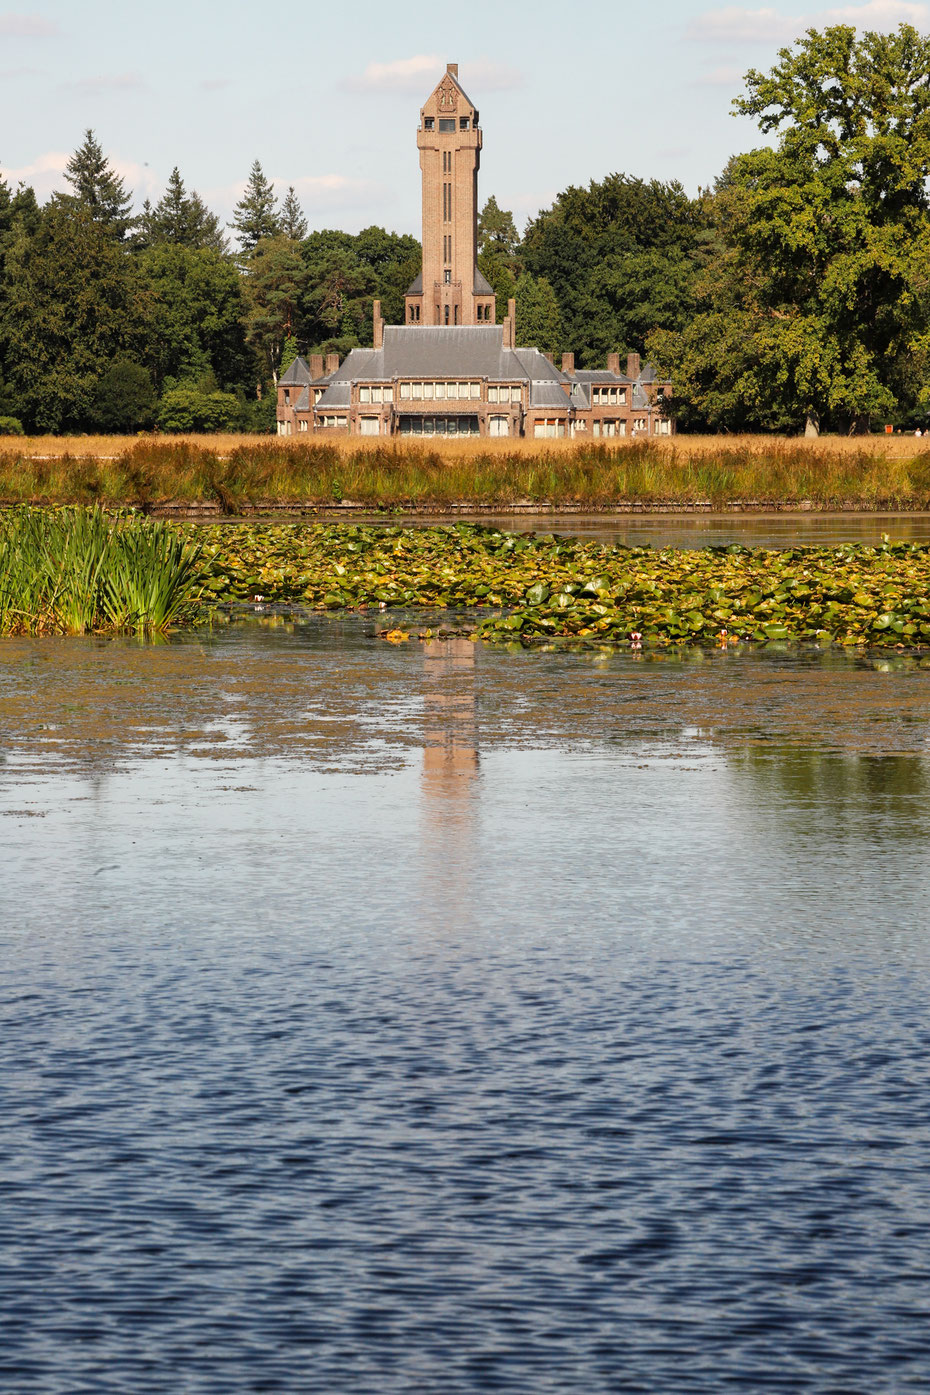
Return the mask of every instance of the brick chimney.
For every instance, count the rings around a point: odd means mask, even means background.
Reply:
[[[373,303],[373,345],[374,349],[381,349],[383,346],[383,340],[384,320],[381,314],[381,303],[380,299],[375,299]]]
[[[447,63],[447,73],[457,80],[458,78],[458,63]]]
[[[514,349],[516,340],[515,331],[516,302],[513,297],[508,300],[508,313],[504,320],[502,330],[502,348]]]
[[[549,352],[543,352],[543,356],[548,362],[554,366],[554,355]]]
[[[328,375],[339,369],[339,353],[330,353],[326,355],[325,366],[325,372]]]
[[[608,353],[607,358],[607,370],[617,376],[621,376],[620,359],[620,355],[617,351],[616,353]]]
[[[570,376],[574,374],[574,353],[565,352],[562,355],[561,369],[562,373]]]
[[[322,354],[315,353],[309,356],[309,369],[312,380],[316,380],[322,377],[324,373],[324,360]]]
[[[640,377],[641,367],[641,361],[639,353],[629,353],[627,356],[627,377],[635,381]]]

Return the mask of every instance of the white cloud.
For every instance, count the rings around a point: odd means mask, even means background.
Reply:
[[[418,93],[439,82],[445,70],[445,62],[437,55],[420,54],[386,63],[370,62],[362,73],[345,79],[342,85],[349,90],[379,92]]]
[[[362,73],[346,78],[341,85],[351,91],[400,93],[425,97],[440,81],[446,69],[446,62],[441,56],[433,54],[420,54],[386,63],[370,62]],[[524,77],[520,70],[483,56],[460,66],[459,78],[464,89],[484,92],[510,90],[523,85]]]
[[[789,43],[803,34],[809,27],[820,28],[836,24],[851,24],[861,29],[890,30],[902,22],[925,26],[930,16],[930,5],[909,0],[866,0],[861,4],[853,4],[795,15],[786,15],[772,8],[751,9],[734,6],[710,10],[699,16],[688,27],[687,38],[720,44],[740,44],[770,42]]]
[[[789,40],[802,32],[806,24],[811,22],[797,17],[787,17],[772,8],[746,9],[734,6],[707,11],[693,20],[687,31],[688,38],[718,43],[777,42]]]
[[[21,182],[33,187],[40,202],[44,202],[55,192],[65,192],[69,189],[64,176],[65,166],[71,157],[70,153],[51,151],[37,156],[31,163],[18,167],[0,165],[0,175],[12,188]],[[146,197],[160,196],[166,181],[151,170],[148,166],[116,157],[108,157],[113,170],[125,180],[127,188],[134,193],[134,201],[139,206]]]
[[[49,37],[58,34],[58,26],[52,22],[43,18],[8,12],[0,15],[0,37]]]
[[[48,198],[54,190],[62,188],[64,168],[69,158],[69,154],[58,151],[52,151],[38,156],[34,161],[19,168],[0,164],[0,176],[10,185],[14,187],[21,182],[33,187],[40,202]]]

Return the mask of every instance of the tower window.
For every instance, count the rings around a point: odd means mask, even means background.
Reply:
[[[467,131],[469,128],[469,117],[460,117],[460,131]]]
[[[440,133],[454,133],[456,129],[456,123],[454,118],[439,118],[439,129]]]
[[[430,131],[434,129],[434,118],[431,116],[424,118],[424,129]]]
[[[444,284],[451,284],[451,269],[446,268],[444,272]]]

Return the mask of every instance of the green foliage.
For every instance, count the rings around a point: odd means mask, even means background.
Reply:
[[[528,273],[523,273],[516,282],[515,290],[516,306],[516,333],[518,345],[535,346],[545,353],[557,354],[561,349],[562,327],[558,303],[553,288],[545,278],[535,278]]]
[[[232,430],[237,424],[240,413],[240,404],[234,395],[217,391],[208,393],[201,391],[194,387],[177,387],[166,391],[161,398],[158,415],[158,425],[162,430],[173,433],[216,432]]]
[[[20,436],[24,435],[24,429],[22,424],[18,418],[10,416],[0,416],[0,435],[13,435]]]
[[[704,195],[692,201],[677,182],[646,181],[614,173],[599,183],[593,181],[587,189],[571,186],[528,224],[520,253],[527,272],[550,283],[558,305],[563,343],[576,351],[578,366],[603,367],[606,353],[612,350],[644,350],[647,333],[657,328],[678,328],[687,324],[693,304],[692,287],[703,262],[711,253],[711,203]]]
[[[300,241],[306,238],[308,230],[307,222],[293,186],[289,186],[281,206],[280,217],[280,228],[283,235],[293,241]]]
[[[236,232],[242,254],[246,259],[263,239],[277,237],[282,231],[273,187],[267,179],[260,162],[256,159],[253,163],[243,198],[236,204],[232,225]]]
[[[162,631],[195,617],[203,582],[200,544],[192,544],[168,525],[136,516],[115,518],[96,507],[89,509],[40,510],[20,508],[0,518],[0,634],[84,634],[94,630]]]
[[[420,246],[414,237],[394,234],[373,225],[356,235],[335,231],[312,232],[300,247],[305,272],[300,297],[299,339],[304,348],[344,352],[361,343],[371,343],[373,299],[381,298],[383,315],[388,323],[404,323],[404,293],[420,271]]]
[[[228,249],[218,217],[208,209],[196,191],[188,194],[177,167],[172,172],[164,195],[153,210],[147,202],[142,216],[139,221],[140,228],[138,241],[148,247],[166,243],[196,250],[206,249],[222,254]]]
[[[752,550],[738,546],[692,550],[630,548],[571,538],[518,534],[461,522],[452,527],[392,529],[353,525],[226,525],[197,530],[209,559],[206,588],[219,599],[238,600],[258,591],[274,600],[297,600],[327,610],[382,604],[407,607],[483,607],[495,612],[477,628],[482,639],[528,643],[563,638],[596,644],[627,643],[634,631],[650,646],[737,640],[764,643],[789,639],[860,646],[930,644],[930,546],[914,544],[833,549]]]
[[[94,423],[97,382],[116,357],[140,357],[146,298],[136,262],[104,223],[81,204],[54,201],[42,211],[37,230],[31,237],[22,221],[7,244],[6,281],[0,315],[0,340],[7,384],[15,394],[20,414],[31,431],[83,430]]]
[[[93,130],[88,129],[82,144],[71,157],[65,167],[65,177],[72,190],[70,194],[55,195],[61,203],[73,205],[85,211],[95,221],[119,239],[124,238],[133,226],[131,211],[131,192],[127,190],[124,180],[117,175],[104,154]]]
[[[244,283],[246,334],[262,365],[264,375],[276,381],[281,371],[282,354],[287,340],[296,337],[300,297],[304,282],[304,266],[299,244],[282,234],[262,239],[253,250]]]
[[[778,133],[777,147],[758,149],[731,161],[718,187],[717,215],[726,250],[696,288],[698,312],[688,326],[652,337],[649,352],[675,379],[678,396],[696,417],[715,427],[817,428],[818,423],[854,430],[914,402],[916,386],[907,361],[913,351],[923,357],[927,319],[928,180],[930,168],[930,43],[905,24],[894,34],[857,34],[851,26],[839,25],[811,31],[791,49],[780,49],[780,61],[767,77],[753,70],[747,74],[747,94],[734,104],[739,113],[756,117],[764,133]]]
[[[116,358],[99,379],[94,397],[93,412],[95,424],[105,432],[128,432],[151,426],[155,420],[156,397],[150,374],[141,364],[125,358]]]
[[[161,243],[139,254],[138,262],[145,292],[144,315],[144,360],[159,387],[168,379],[189,380],[211,371],[224,390],[254,381],[253,357],[247,346],[245,334],[245,303],[241,278],[232,260],[209,248],[194,249],[175,243]]]

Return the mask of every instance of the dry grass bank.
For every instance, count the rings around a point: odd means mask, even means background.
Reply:
[[[14,453],[32,457],[117,457],[136,447],[195,447],[223,457],[241,449],[279,450],[310,449],[323,443],[343,456],[385,451],[385,440],[349,437],[341,433],[318,433],[311,444],[294,438],[232,433],[211,434],[119,436],[115,435],[0,437],[0,455]],[[864,451],[890,459],[908,459],[923,448],[930,449],[930,442],[909,435],[825,436],[815,439],[769,435],[682,435],[646,444],[664,454],[691,459],[721,452],[762,455],[805,452],[856,455]],[[568,455],[592,448],[594,442],[467,438],[414,443],[396,442],[397,452],[424,449],[450,460],[486,456]],[[623,440],[609,443],[608,450],[622,451],[641,447],[642,441]]]
[[[811,501],[815,506],[926,507],[930,504],[930,443],[910,437],[822,438],[817,441],[763,437],[678,437],[669,442],[587,443],[482,441],[440,442],[366,442],[340,436],[308,443],[254,436],[153,439],[88,438],[71,440],[73,451],[51,454],[34,439],[0,446],[0,500],[6,502],[130,504],[150,508],[171,501],[192,504],[210,500],[232,514],[251,504],[328,504],[345,499],[376,507],[468,502],[491,508],[527,501],[605,507],[618,502],[710,502],[719,507],[733,501]]]

